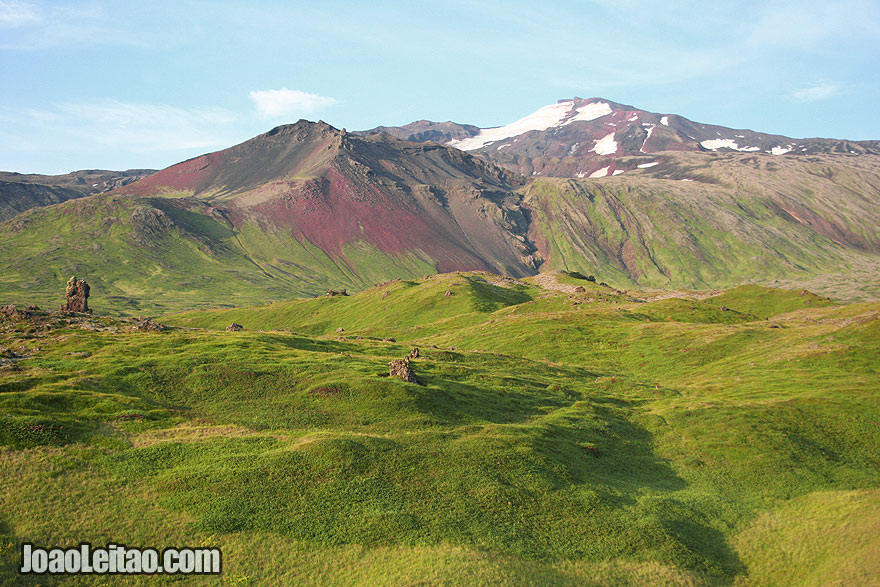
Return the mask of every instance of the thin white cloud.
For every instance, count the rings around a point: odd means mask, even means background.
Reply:
[[[817,43],[832,40],[842,41],[875,40],[880,39],[880,9],[874,0],[837,0],[831,3],[824,0],[790,0],[780,2],[768,3],[765,11],[753,28],[748,38],[749,42],[755,45],[766,47],[779,47],[814,48]]]
[[[840,86],[833,84],[824,83],[819,85],[798,90],[791,95],[796,101],[804,102],[821,101],[832,97],[840,93]]]
[[[233,112],[220,108],[183,108],[162,104],[136,103],[111,100],[95,103],[64,103],[47,110],[28,110],[27,115],[37,124],[50,124],[53,128],[98,144],[141,152],[178,151],[190,149],[219,147],[228,145],[231,140],[226,131],[239,119]]]
[[[12,28],[36,24],[41,21],[39,9],[31,3],[11,0],[13,1],[0,1],[0,28]]]
[[[151,40],[138,33],[131,23],[121,19],[116,12],[92,5],[86,6],[69,5],[47,3],[40,5],[19,0],[0,0],[0,29],[5,29],[0,38],[0,50],[25,51],[38,51],[63,47],[83,47],[101,45],[148,47],[151,42],[167,45],[169,40],[158,33],[150,34]]]
[[[285,88],[274,90],[257,90],[249,92],[249,97],[254,104],[258,114],[261,118],[268,119],[286,117],[305,116],[327,108],[338,103],[336,99],[296,90],[290,90]]]

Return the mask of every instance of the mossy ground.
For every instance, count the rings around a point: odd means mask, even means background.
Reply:
[[[165,332],[135,332],[131,323],[102,317],[2,322],[0,344],[28,357],[5,365],[0,380],[0,580],[28,584],[15,574],[21,541],[50,544],[123,542],[130,545],[218,545],[224,549],[224,584],[683,584],[876,584],[880,514],[879,304],[838,305],[803,292],[741,288],[701,300],[669,299],[643,304],[641,295],[584,282],[584,292],[570,293],[484,274],[464,273],[388,283],[354,296],[298,300],[256,308],[192,312],[161,319],[175,327]],[[387,378],[387,363],[415,346],[422,352],[413,362],[422,386]],[[98,577],[36,578],[31,584],[105,584]],[[160,584],[155,578],[135,577],[112,582]],[[214,578],[180,578],[181,583],[217,583]],[[223,330],[232,320],[246,326],[242,333]]]

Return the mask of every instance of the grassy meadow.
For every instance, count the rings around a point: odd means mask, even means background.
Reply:
[[[880,302],[840,304],[805,291],[744,286],[716,294],[620,291],[562,273],[516,280],[483,273],[456,273],[382,284],[355,295],[295,300],[257,307],[194,311],[155,318],[170,327],[163,331],[139,331],[133,319],[97,316],[0,319],[0,346],[24,357],[0,362],[0,585],[188,584],[467,585],[880,585]],[[49,546],[84,542],[152,546],[221,546],[225,573],[217,577],[20,577],[16,572],[23,540]],[[388,361],[407,355],[416,346],[421,356],[411,360],[419,385],[388,377]],[[224,330],[232,321],[245,326],[241,333]]]

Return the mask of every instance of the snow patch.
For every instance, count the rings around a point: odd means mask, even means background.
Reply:
[[[577,113],[563,124],[568,124],[578,121],[590,121],[612,113],[613,112],[611,108],[607,103],[601,102],[594,103],[590,103],[579,107],[574,111]]]
[[[646,151],[644,151],[644,147],[647,142],[650,138],[655,127],[655,125],[649,125],[651,126],[644,125],[647,126],[647,135],[640,149],[641,152],[646,153]]]
[[[653,162],[651,162],[637,165],[637,168],[642,169],[653,167],[660,164],[656,161]]]
[[[506,143],[499,146],[498,146],[496,150],[500,150],[502,149],[510,146],[510,143]]]
[[[638,120],[638,115],[633,115],[632,117],[627,120],[627,122],[633,122]]]
[[[669,126],[668,121],[668,116],[662,116],[660,120],[660,124],[665,126]]]
[[[772,155],[782,155],[787,153],[791,151],[793,149],[789,146],[784,148],[780,146],[775,146],[770,151]]]
[[[599,178],[607,176],[610,168],[610,165],[596,171],[589,175],[589,178]]]
[[[560,124],[570,112],[574,101],[569,100],[543,107],[531,114],[510,124],[498,127],[483,129],[475,136],[463,139],[451,140],[448,145],[467,151],[479,149],[494,142],[517,136],[530,131],[541,131]]]
[[[722,148],[727,148],[733,150],[744,152],[751,152],[760,151],[760,147],[739,147],[736,141],[729,139],[712,139],[710,140],[705,140],[700,143],[705,149],[716,150]]]
[[[568,154],[571,155],[569,156],[574,155],[577,151],[580,145],[578,141],[571,146]]]
[[[618,146],[614,138],[614,132],[595,142],[595,146],[590,150],[600,155],[610,155],[616,153]]]
[[[626,171],[618,169],[613,171],[612,176],[616,176],[624,173]]]

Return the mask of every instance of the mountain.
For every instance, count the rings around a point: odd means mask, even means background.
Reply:
[[[187,195],[224,207],[224,213],[234,231],[249,223],[257,223],[263,232],[283,232],[300,243],[314,246],[358,272],[358,265],[345,251],[353,246],[364,247],[390,259],[408,257],[421,259],[440,271],[475,269],[494,270],[517,276],[533,272],[536,265],[523,235],[529,222],[513,190],[524,183],[521,177],[453,148],[404,142],[387,135],[354,136],[323,123],[300,122],[280,127],[239,145],[178,164],[141,181],[117,190],[117,194],[152,195]]]
[[[105,306],[121,311],[164,310],[206,305],[237,305],[322,293],[329,289],[361,289],[381,281],[455,270],[487,270],[517,276],[535,273],[538,260],[533,257],[535,248],[526,235],[529,225],[528,212],[521,207],[522,195],[514,191],[525,183],[521,177],[454,148],[402,141],[386,135],[363,137],[350,135],[323,123],[300,122],[276,128],[239,145],[186,161],[108,193],[26,212],[0,225],[5,250],[0,265],[0,293],[7,302],[50,304],[71,274],[88,276],[95,291],[103,291]]]
[[[125,171],[83,170],[61,175],[22,174],[14,172],[0,172],[0,221],[8,219],[23,211],[38,206],[46,206],[93,194],[107,192],[150,175],[155,170],[133,169]]]
[[[880,296],[880,158],[862,143],[860,154],[830,152],[782,156],[756,151],[669,150],[646,154],[650,147],[680,126],[677,117],[662,115],[649,141],[620,142],[613,154],[592,154],[605,160],[563,158],[556,162],[619,167],[603,178],[523,176],[488,160],[487,144],[470,152],[434,142],[415,143],[383,133],[361,135],[306,121],[280,126],[241,144],[185,161],[110,192],[25,212],[0,225],[4,254],[0,262],[0,302],[55,304],[70,275],[87,276],[106,308],[121,312],[166,311],[195,307],[255,304],[342,289],[356,291],[384,281],[449,271],[482,270],[517,277],[548,270],[580,271],[620,288],[718,288],[750,283],[804,287],[841,299],[874,299]],[[583,121],[606,107],[584,103],[554,131],[526,131],[514,145],[585,129],[583,125],[605,124],[600,117]],[[485,139],[480,131],[463,140],[469,149]]]
[[[599,98],[583,99],[575,97],[546,106],[523,118],[501,127],[481,128],[449,122],[439,123],[420,121],[401,127],[380,127],[367,132],[383,131],[410,141],[437,141],[470,152],[477,153],[498,164],[523,174],[563,177],[605,177],[630,171],[649,161],[637,159],[621,161],[620,157],[636,157],[671,151],[767,153],[773,155],[880,154],[880,141],[853,141],[830,139],[793,139],[788,137],[695,122],[674,114],[659,114]]]

